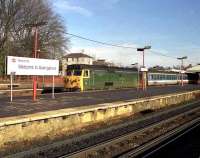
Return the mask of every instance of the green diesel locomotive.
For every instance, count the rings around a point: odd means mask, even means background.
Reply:
[[[78,89],[82,91],[92,90],[111,89],[129,88],[133,88],[138,86],[138,76],[137,69],[135,68],[131,68],[113,67],[94,65],[69,65],[67,68],[65,77],[64,81],[65,89],[72,90]]]

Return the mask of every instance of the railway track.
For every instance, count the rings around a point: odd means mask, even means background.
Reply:
[[[175,141],[184,135],[191,131],[195,128],[199,127],[200,125],[200,118],[196,118],[196,119],[189,122],[183,125],[176,129],[174,129],[167,133],[162,135],[163,136],[158,137],[151,141],[135,149],[121,154],[115,157],[122,158],[138,158],[142,157],[143,158],[147,158],[154,154],[156,152],[164,148],[171,143]]]
[[[76,152],[58,157],[61,158],[77,158],[96,157],[94,158],[101,157],[116,157],[123,158],[132,157],[136,157],[153,146],[165,140],[174,135],[179,133],[184,130],[190,126],[192,126],[200,121],[200,108],[198,107],[196,108],[188,111],[162,121],[158,123],[155,123],[149,126],[139,130],[122,135],[98,144],[96,144],[92,146],[77,152]],[[142,138],[140,137],[144,137],[153,132],[158,132],[160,128],[163,132],[164,128],[166,131],[158,136],[150,138],[149,136],[148,140],[147,140],[143,142],[138,140]],[[175,122],[179,122],[177,126],[170,127],[169,124],[173,123],[177,123]],[[183,118],[184,118],[184,122],[180,123]],[[166,130],[165,128],[169,128]],[[188,117],[189,115],[190,119]]]
[[[143,158],[154,157],[153,155],[161,150],[165,148],[169,145],[175,142],[182,137],[183,137],[195,129],[199,127],[200,127],[200,120],[199,118],[195,120],[194,120],[183,126],[181,130],[176,130],[171,132],[167,135],[166,135],[161,138],[156,139],[150,144],[149,142],[149,147],[146,145],[147,146],[143,148],[146,149],[140,154],[137,156],[138,158],[141,157]],[[120,156],[120,158],[131,157],[137,157],[133,155],[130,153],[134,153],[134,150],[133,152],[129,152],[125,154],[122,155],[124,156]],[[153,147],[151,149],[151,145],[152,143]],[[193,138],[197,138],[197,139],[199,138],[195,137]],[[150,149],[148,148],[150,147]],[[184,155],[183,157],[185,157]],[[187,155],[186,157],[188,157]]]
[[[97,132],[87,134],[79,137],[75,137],[70,140],[65,140],[53,143],[52,144],[40,147],[27,151],[8,156],[8,157],[21,158],[35,157],[39,158],[42,157],[46,157],[50,158],[57,157],[63,158],[68,157],[114,157],[121,156],[134,149],[138,149],[145,144],[171,131],[176,129],[181,126],[200,116],[200,100],[183,105],[175,107],[164,111],[156,112],[152,114],[148,114],[141,118],[136,120],[131,120],[121,124],[105,129],[100,129],[95,131]]]

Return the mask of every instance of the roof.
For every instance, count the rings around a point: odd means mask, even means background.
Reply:
[[[126,67],[118,67],[114,66],[102,65],[93,65],[77,64],[72,64],[74,65],[69,65],[68,64],[67,69],[90,69],[103,70],[107,70],[122,71],[137,71],[137,68],[135,67],[130,67],[132,68]],[[168,71],[158,71],[154,70],[156,71],[147,71],[150,73],[156,73],[171,74],[178,74],[178,72]]]
[[[200,65],[195,65],[197,66],[193,66],[192,68],[187,69],[187,72],[190,73],[200,73]]]
[[[154,73],[159,74],[157,73],[166,74],[179,74],[179,72],[170,71],[166,71],[160,70],[161,71],[157,70],[149,70],[148,73]]]
[[[75,64],[73,65],[68,65],[68,67],[66,68],[71,69],[89,69],[104,70],[109,70],[124,71],[137,71],[137,68],[131,68],[121,67],[117,67],[102,65],[91,65],[79,64]]]
[[[65,58],[78,58],[83,57],[88,58],[92,58],[92,57],[86,54],[82,53],[72,53],[68,54],[62,57]]]

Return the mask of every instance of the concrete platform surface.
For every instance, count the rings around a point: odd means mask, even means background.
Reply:
[[[136,89],[124,89],[120,90],[102,91],[92,91],[80,93],[81,92],[70,92],[55,94],[56,98],[55,99],[51,99],[51,94],[48,94],[39,96],[38,101],[34,102],[32,102],[32,98],[30,97],[15,97],[14,96],[12,104],[11,102],[10,104],[9,97],[0,97],[0,118],[23,115],[32,114],[36,113],[41,112],[56,110],[67,108],[71,108],[75,107],[78,111],[78,107],[82,106],[99,104],[125,101],[134,99],[147,97],[161,95],[169,94],[173,93],[184,92],[195,90],[200,90],[200,85],[186,85],[183,87],[176,85],[173,86],[157,87],[150,87],[144,92],[141,90],[137,91]]]

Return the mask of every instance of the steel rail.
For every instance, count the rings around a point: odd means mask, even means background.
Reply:
[[[94,145],[83,149],[79,151],[65,155],[64,155],[58,158],[70,158],[87,157],[88,153],[98,150],[105,147],[106,146],[112,146],[110,145],[115,144],[123,141],[126,140],[134,135],[141,133],[149,129],[150,128],[158,126],[164,123],[166,123],[176,119],[182,116],[186,115],[195,111],[200,110],[200,107],[197,107],[185,112],[169,118],[156,123],[150,125],[142,129],[139,129],[133,132],[130,132],[124,135],[114,138],[108,140]],[[138,147],[137,151],[141,151],[140,147],[139,149]],[[140,153],[138,152],[137,152],[138,154]],[[84,155],[86,156],[83,156]]]
[[[146,154],[144,154],[143,158],[146,158],[162,148],[163,148],[167,145],[179,138],[187,133],[200,125],[200,118],[196,118],[196,119],[189,122],[177,128],[172,130],[161,136],[133,150],[123,154],[120,156],[117,157],[120,158],[125,158],[130,157],[128,158],[136,157],[141,154],[159,144],[168,139],[169,139],[175,135],[178,135],[169,141],[168,141],[162,145],[157,148]],[[176,134],[181,133],[180,135],[179,135]],[[180,132],[185,131],[182,133]]]
[[[183,136],[194,129],[200,126],[200,121],[199,123],[200,119],[199,117],[198,119],[197,119],[191,122],[196,125],[193,125],[192,123],[192,127],[188,129],[176,137],[166,143],[162,145],[158,148],[154,150],[148,154],[143,157],[143,158],[147,158],[146,157],[151,155],[162,148],[163,148],[169,144],[175,141],[179,138]],[[198,124],[196,124],[194,123],[196,123]]]

